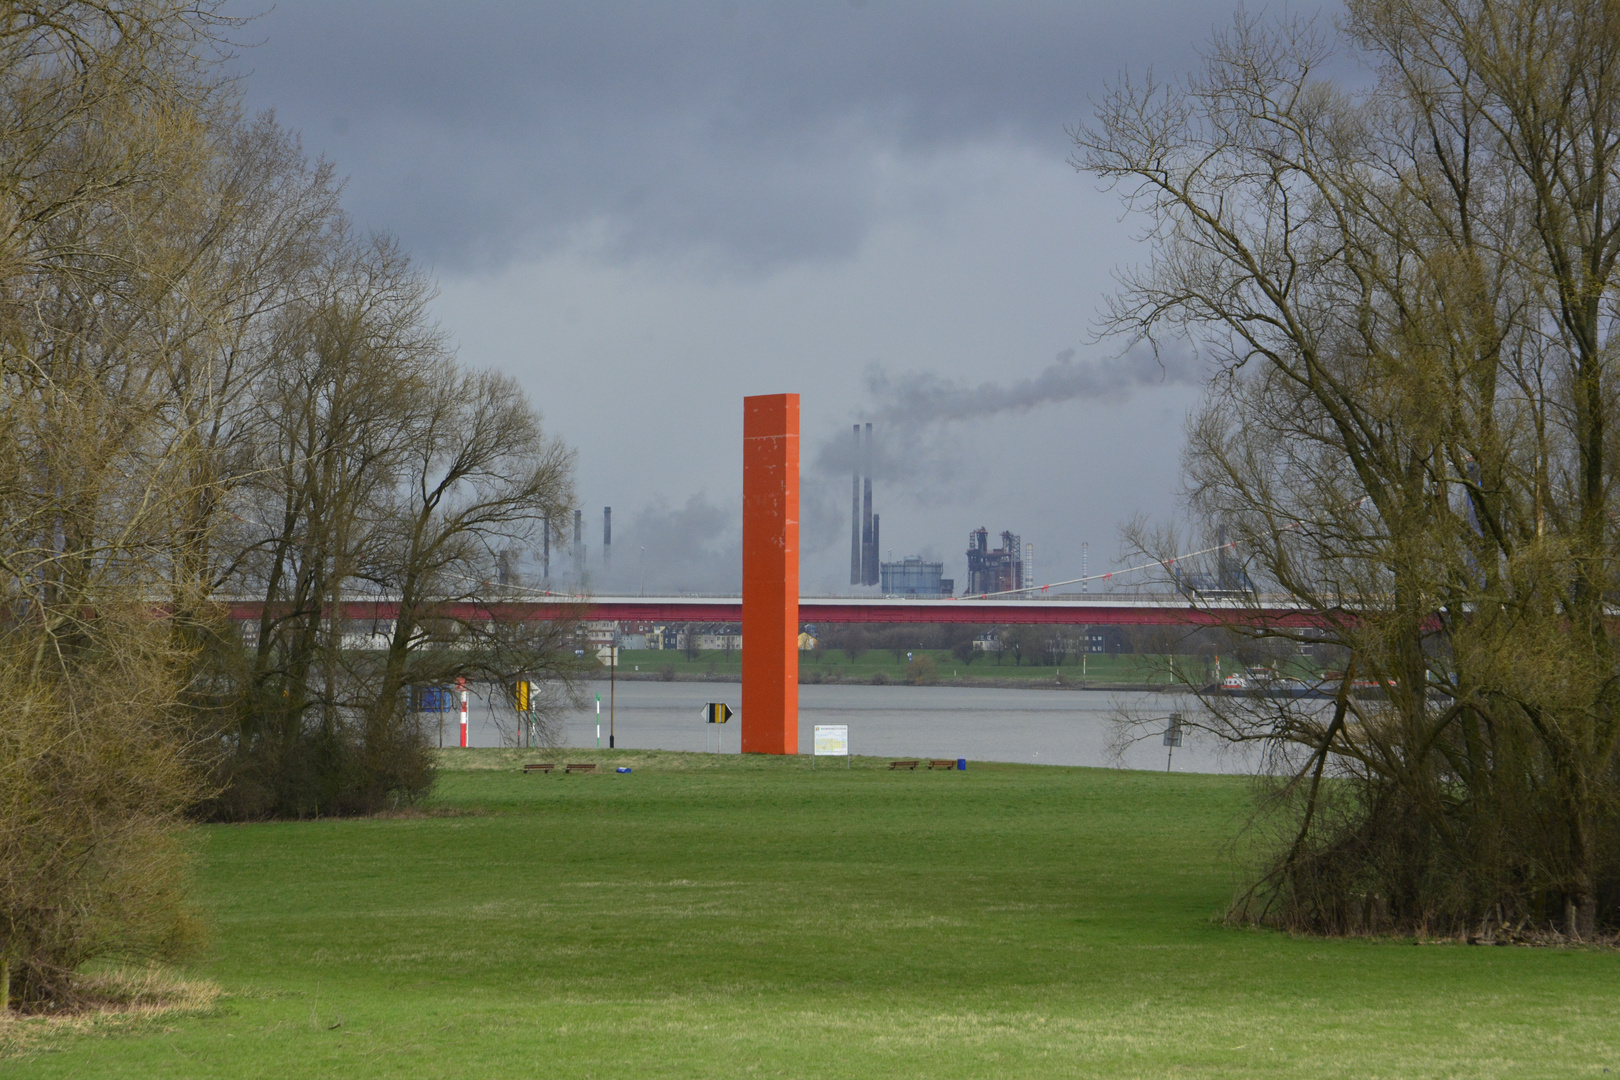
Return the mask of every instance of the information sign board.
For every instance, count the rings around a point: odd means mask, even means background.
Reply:
[[[849,756],[847,725],[816,725],[814,729],[814,756]]]
[[[1174,713],[1170,716],[1168,725],[1163,734],[1163,746],[1174,748],[1183,746],[1183,737],[1182,716],[1178,713]]]

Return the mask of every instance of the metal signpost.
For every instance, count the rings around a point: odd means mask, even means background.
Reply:
[[[460,748],[468,748],[468,692],[465,678],[459,676],[456,681],[460,697]]]
[[[600,722],[601,706],[600,694],[595,694],[596,722],[596,737],[599,750],[601,747],[601,726]]]
[[[533,687],[527,679],[518,679],[514,685],[514,703],[522,731],[522,745],[530,748],[533,744],[533,719],[532,715]]]
[[[845,756],[848,768],[853,768],[850,758],[847,725],[815,725],[814,730],[812,767],[815,768],[815,758],[821,756]]]
[[[1171,771],[1171,763],[1174,748],[1183,745],[1182,713],[1171,713],[1168,719],[1168,725],[1163,735],[1163,745],[1169,748],[1167,752],[1167,772]]]
[[[700,712],[706,724],[717,725],[724,725],[735,713],[726,703],[707,703]],[[718,738],[718,752],[723,753],[723,727],[715,727]],[[706,728],[705,745],[705,751],[708,752],[708,739]]]

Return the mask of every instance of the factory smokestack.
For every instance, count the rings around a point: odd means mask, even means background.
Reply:
[[[611,564],[611,507],[604,507],[603,530],[603,563],[604,571],[610,570]]]
[[[869,585],[876,584],[878,580],[877,553],[873,529],[872,452],[872,423],[866,423],[864,432],[863,453],[862,563],[862,584]]]
[[[871,559],[868,584],[875,585],[880,583],[879,541],[880,515],[873,513],[872,518],[872,527]]]
[[[582,510],[575,510],[574,516],[573,549],[572,553],[573,563],[573,571],[576,577],[581,577],[583,573],[584,547],[583,538]]]
[[[859,585],[863,583],[863,577],[861,521],[861,429],[858,423],[853,425],[855,445],[854,465],[852,469],[851,555],[850,585]]]

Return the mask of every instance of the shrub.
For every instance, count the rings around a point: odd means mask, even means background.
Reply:
[[[198,923],[184,897],[185,852],[178,838],[184,810],[201,792],[201,771],[176,706],[175,658],[165,654],[166,626],[134,627],[114,654],[81,658],[70,673],[41,676],[15,651],[0,660],[0,775],[6,778],[0,785],[0,962],[9,968],[11,997],[24,1010],[58,1009],[76,1002],[75,974],[94,959],[176,960],[189,953],[199,937]]]
[[[930,685],[936,683],[938,678],[937,668],[933,659],[925,655],[918,657],[907,664],[905,675],[905,682],[910,685]]]

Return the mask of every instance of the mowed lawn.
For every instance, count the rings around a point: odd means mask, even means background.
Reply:
[[[191,970],[226,987],[219,1009],[107,1035],[74,1036],[0,1065],[7,1077],[165,1077],[1003,1077],[1056,1076],[1563,1077],[1620,1073],[1620,955],[1615,952],[1301,939],[1217,923],[1237,879],[1232,841],[1245,816],[1249,788],[1238,778],[972,763],[967,773],[890,773],[875,761],[811,770],[809,760],[589,751],[562,757],[634,766],[632,775],[524,776],[507,767],[445,771],[435,804],[463,815],[197,829],[201,903],[214,925],[211,955]],[[448,752],[459,766],[517,762],[509,752]]]

